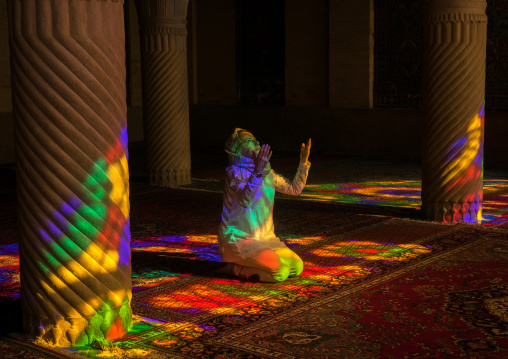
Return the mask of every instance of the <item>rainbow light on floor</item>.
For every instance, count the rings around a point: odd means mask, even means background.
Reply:
[[[300,255],[306,266],[300,277],[288,280],[283,283],[265,286],[258,283],[246,282],[232,276],[221,276],[199,277],[197,282],[178,285],[171,289],[151,296],[145,300],[136,300],[137,305],[149,306],[162,311],[171,311],[185,316],[226,315],[229,320],[238,324],[245,320],[246,316],[269,314],[275,308],[284,308],[305,298],[314,296],[330,288],[344,285],[373,274],[377,271],[376,263],[391,266],[431,252],[432,248],[416,244],[398,244],[356,240],[352,235],[332,244],[313,246],[313,242],[327,240],[322,236],[290,236],[283,240],[292,247],[303,246],[307,248]],[[136,341],[145,340],[152,346],[180,346],[184,339],[197,339],[217,329],[212,325],[195,324],[185,320],[164,320],[149,318],[137,318],[137,322],[125,338],[115,342],[125,355],[151,356],[149,351],[136,351]],[[204,262],[217,261],[219,257],[216,235],[192,236],[179,235],[173,236],[138,238],[133,241],[133,252],[151,251],[168,254],[168,259],[177,257]],[[169,271],[151,272],[145,278],[156,278],[153,283],[164,284],[167,278],[177,281],[189,277],[190,273],[173,273]],[[87,346],[67,349],[93,358],[103,357],[105,353]],[[5,247],[5,253],[16,254],[17,247]],[[133,284],[143,276],[142,271],[133,275]],[[121,323],[112,322],[113,331],[121,327]],[[156,281],[158,275],[163,278],[161,283]]]
[[[381,261],[390,264],[408,260],[431,251],[431,249],[421,245],[380,243],[348,240],[301,254],[305,267],[304,271],[296,281],[302,281],[297,285],[292,285],[291,280],[284,282],[282,291],[275,284],[268,294],[263,291],[257,292],[258,284],[246,282],[240,285],[237,278],[213,278],[206,280],[206,284],[192,284],[183,288],[175,287],[168,298],[167,292],[155,295],[145,302],[137,302],[140,304],[187,314],[201,315],[208,313],[238,315],[243,313],[241,308],[246,306],[257,312],[263,312],[262,305],[267,300],[272,307],[276,303],[283,305],[286,300],[297,300],[298,296],[304,295],[311,288],[319,291],[330,283],[345,283],[371,273],[372,269],[365,266],[364,262]],[[141,239],[132,240],[135,245],[132,252],[148,250],[167,253],[193,260],[219,260],[220,256],[216,244],[216,236],[179,236]],[[306,245],[323,237],[302,237],[283,239],[291,246]],[[319,264],[324,257],[337,259],[341,263],[334,266]],[[163,274],[161,281],[166,282]],[[205,252],[203,246],[208,247]]]
[[[396,182],[365,182],[349,183],[313,184],[307,185],[300,196],[301,199],[319,201],[362,205],[385,206],[391,207],[410,208],[417,210],[421,208],[421,181],[398,181]],[[508,180],[493,180],[483,180],[483,224],[488,225],[496,225],[508,222]]]
[[[20,298],[20,289],[19,282],[20,284],[19,265],[19,244],[6,244],[0,246],[0,301],[2,301]]]
[[[135,252],[140,252],[145,251],[150,252],[175,253],[190,254],[185,258],[189,259],[215,261],[222,261],[218,250],[217,235],[205,235],[203,236],[174,236],[152,237],[145,237],[131,240],[131,250]]]
[[[366,182],[344,183],[318,184],[311,184],[306,186],[299,198],[321,201],[342,203],[399,207],[420,209],[421,205],[421,181],[401,181],[397,182]]]
[[[206,277],[200,276],[194,281],[175,286],[160,292],[155,292],[145,297],[143,293],[135,300],[136,304],[150,307],[156,311],[177,313],[182,316],[195,318],[212,315],[220,315],[236,327],[241,326],[247,317],[267,315],[274,309],[283,308],[318,294],[358,280],[379,271],[376,263],[381,263],[386,267],[430,253],[433,248],[416,244],[383,243],[355,240],[353,235],[333,244],[312,246],[312,241],[328,240],[322,236],[311,237],[305,236],[291,236],[283,240],[294,247],[303,246],[309,249],[300,254],[305,264],[304,272],[299,277],[277,284],[263,284],[243,281],[231,276],[221,275]],[[146,347],[179,347],[187,340],[192,339],[199,343],[201,337],[216,330],[212,322],[208,325],[196,324],[182,319],[181,321],[169,321],[165,323],[160,320],[147,330],[128,333],[127,337],[117,342],[119,347],[129,350],[142,340]],[[177,236],[141,238],[134,240],[133,252],[151,250],[157,253],[167,253],[169,257],[185,258],[197,261],[209,261],[210,256],[218,255],[218,248],[212,245],[203,257],[203,247],[216,243],[216,236]],[[198,353],[200,349],[196,346]]]

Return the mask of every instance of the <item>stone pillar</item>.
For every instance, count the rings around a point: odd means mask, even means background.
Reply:
[[[143,103],[144,133],[147,168],[150,184],[155,186],[170,187],[191,183],[190,142],[188,93],[187,60],[187,36],[186,21],[188,0],[164,0],[156,1],[136,0],[140,29]]]
[[[483,189],[483,145],[487,18],[485,11],[487,5],[485,0],[428,0],[426,4],[425,26],[424,83],[424,100],[425,128],[423,137],[422,190],[422,212],[428,220],[452,223],[465,221],[479,224],[481,220]]]
[[[128,164],[127,160],[125,39],[122,1],[112,0],[31,0],[9,0],[8,5],[13,101],[13,114],[15,123],[17,192],[20,240],[21,303],[25,331],[42,341],[58,346],[81,345],[122,337],[131,327],[131,287]]]

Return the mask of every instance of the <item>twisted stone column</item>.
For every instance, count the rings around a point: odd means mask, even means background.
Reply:
[[[427,0],[425,22],[424,95],[425,128],[423,138],[422,197],[422,210],[425,217],[429,220],[451,223],[465,221],[475,223],[480,222],[482,209],[484,108],[487,18],[485,14],[486,0]]]
[[[57,346],[80,345],[122,337],[131,327],[131,286],[128,167],[127,156],[125,58],[123,4],[117,0],[31,0],[9,0],[8,5],[13,97],[13,112],[15,124],[17,187],[20,242],[21,297],[24,329],[29,334]]]
[[[156,1],[136,0],[136,4],[140,27],[144,134],[147,166],[149,181],[151,185],[164,187],[184,185],[191,182],[190,143],[187,65],[187,38],[186,21],[188,0],[162,0]]]

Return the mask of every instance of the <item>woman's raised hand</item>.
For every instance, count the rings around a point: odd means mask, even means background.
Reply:
[[[302,144],[301,148],[300,159],[301,163],[307,165],[310,152],[311,144],[311,139],[309,138],[307,146],[303,143]]]
[[[257,174],[262,174],[268,163],[272,155],[272,151],[270,151],[270,146],[267,144],[263,144],[261,147],[260,151],[256,157],[255,162],[255,166],[254,173]]]

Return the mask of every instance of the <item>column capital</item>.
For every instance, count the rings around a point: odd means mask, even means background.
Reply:
[[[433,23],[482,23],[487,23],[486,8],[488,3],[484,0],[425,0],[426,5],[425,14]]]
[[[157,1],[139,0],[135,0],[140,25],[140,29],[143,33],[162,34],[170,34],[184,36],[188,35],[186,27],[187,21],[187,12],[189,0],[161,0]]]

